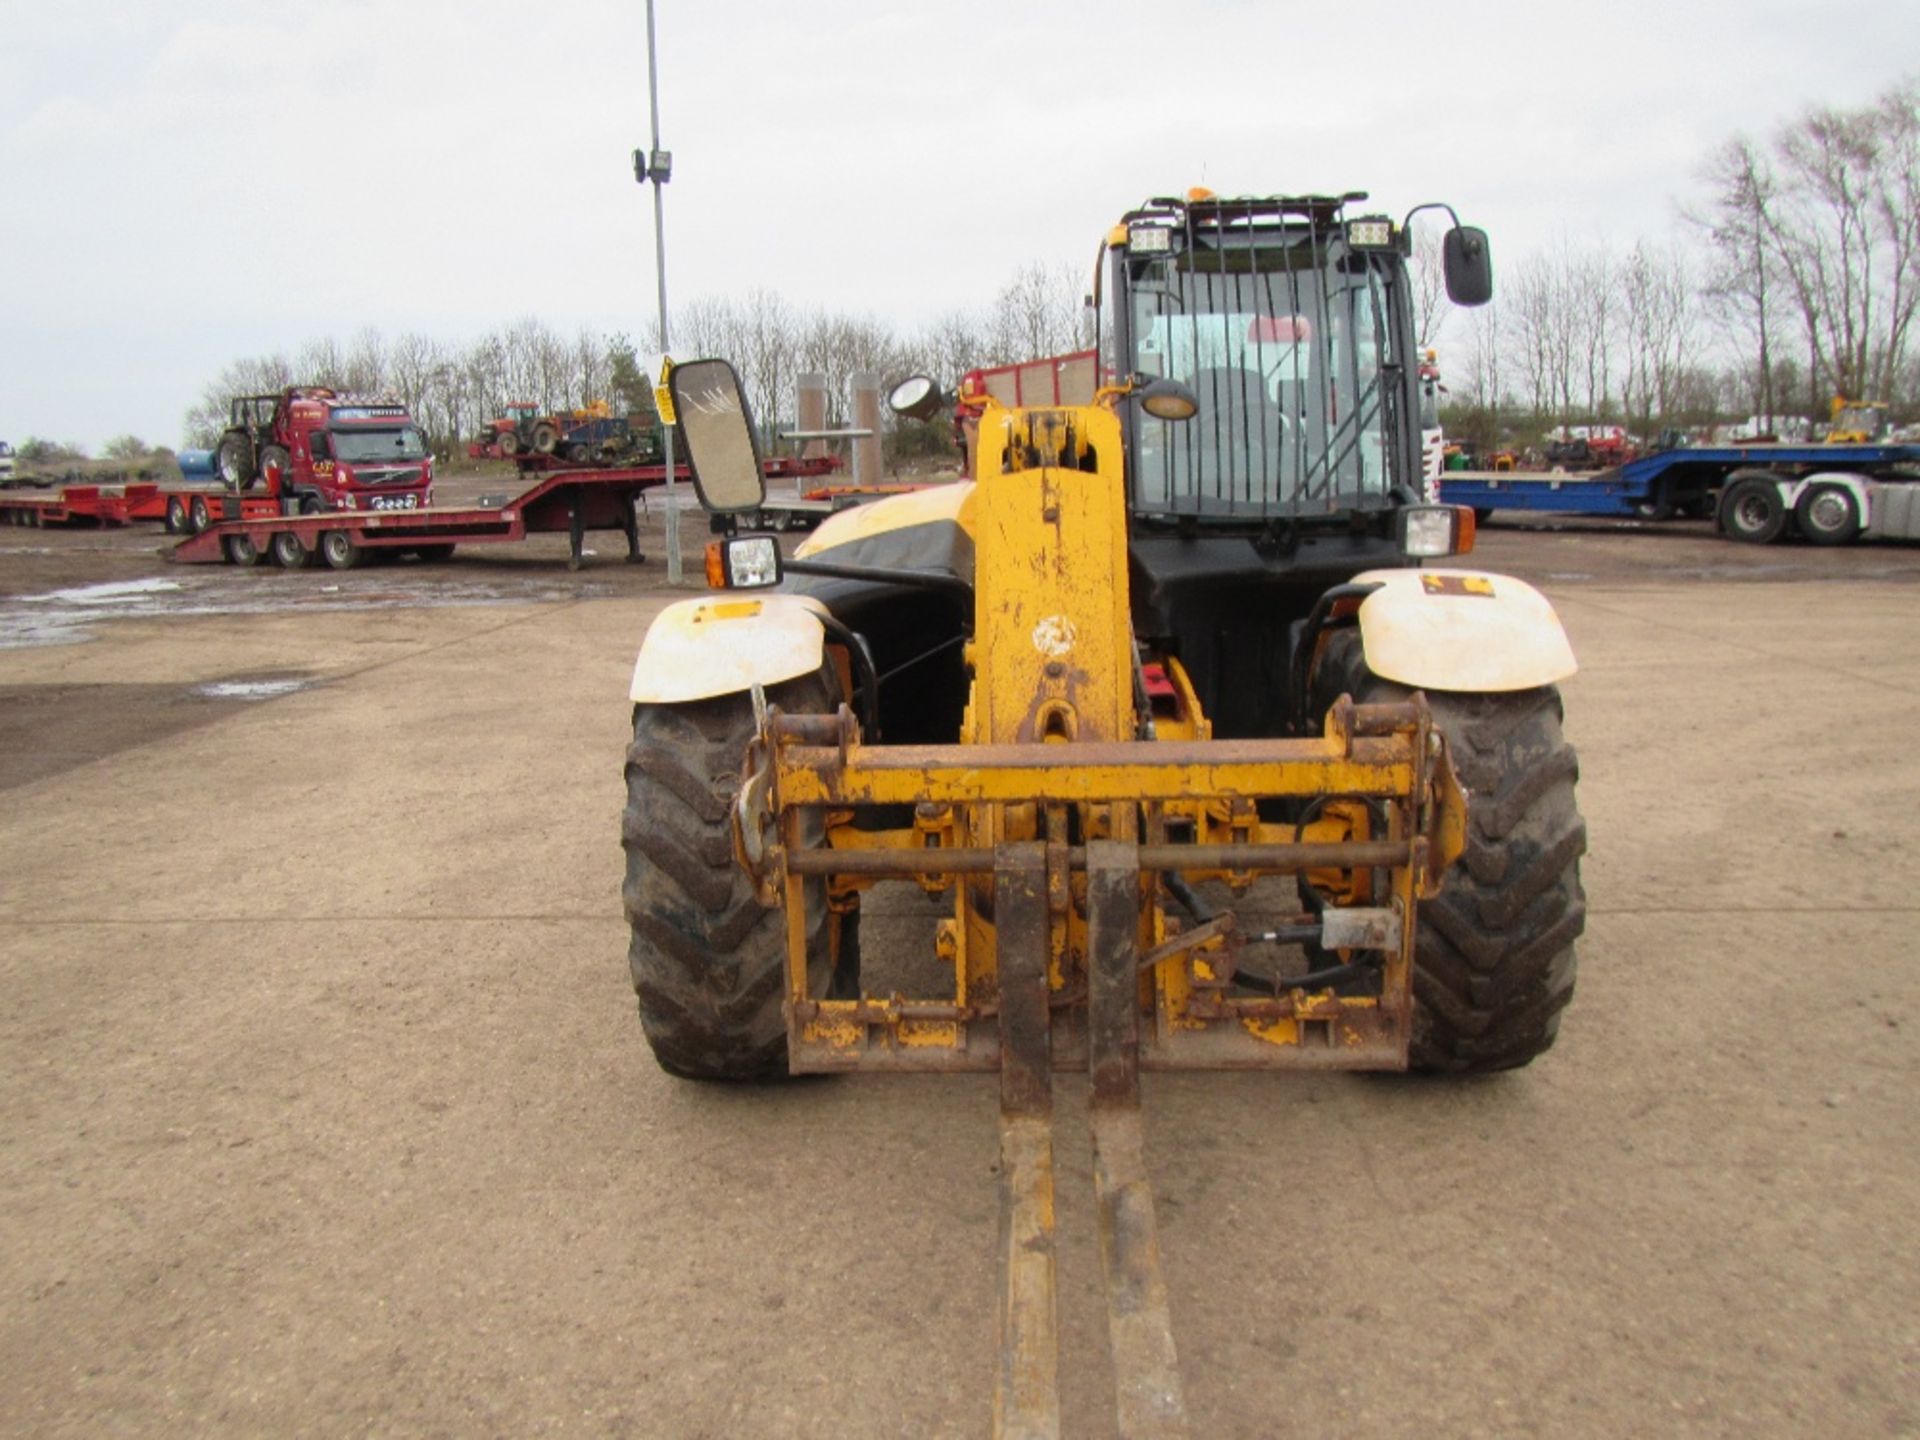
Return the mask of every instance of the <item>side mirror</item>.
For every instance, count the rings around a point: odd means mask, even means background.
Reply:
[[[309,440],[309,453],[313,461],[323,461],[332,459],[330,436],[325,430],[317,430],[311,433]]]
[[[704,359],[679,364],[670,372],[669,387],[675,419],[681,429],[697,495],[703,507],[711,513],[728,515],[757,510],[765,500],[765,482],[756,437],[744,395],[733,367],[723,359]]]
[[[940,410],[943,397],[935,381],[925,375],[915,375],[899,383],[889,392],[888,405],[891,411],[906,418],[922,421],[930,419]]]
[[[1443,246],[1443,260],[1446,290],[1450,301],[1461,306],[1479,306],[1491,300],[1493,286],[1489,243],[1485,232],[1477,228],[1456,225],[1445,234]]]

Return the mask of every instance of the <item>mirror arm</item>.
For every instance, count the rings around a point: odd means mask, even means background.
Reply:
[[[1447,213],[1455,229],[1463,228],[1457,214],[1448,202],[1426,202],[1415,206],[1408,211],[1400,226],[1402,231],[1407,231],[1414,216],[1424,211],[1436,209],[1443,210]]]

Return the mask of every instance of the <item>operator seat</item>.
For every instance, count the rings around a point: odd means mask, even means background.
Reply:
[[[1221,367],[1196,371],[1192,387],[1199,407],[1186,427],[1192,438],[1191,453],[1198,459],[1198,492],[1207,500],[1256,502],[1277,497],[1286,429],[1281,409],[1258,371],[1242,367]]]

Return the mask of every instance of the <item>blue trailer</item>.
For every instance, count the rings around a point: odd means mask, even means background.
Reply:
[[[1920,539],[1920,445],[1908,444],[1764,444],[1670,449],[1591,474],[1456,471],[1441,475],[1441,499],[1473,508],[1483,519],[1492,510],[1663,519],[1680,517],[1713,518],[1722,534],[1751,543],[1770,543],[1793,533],[1819,544],[1845,544],[1862,537]]]

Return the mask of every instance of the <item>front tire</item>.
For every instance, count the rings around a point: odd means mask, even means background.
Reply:
[[[1521,1067],[1551,1047],[1575,985],[1575,941],[1584,929],[1585,899],[1578,869],[1587,834],[1576,802],[1577,756],[1562,734],[1562,705],[1557,686],[1488,695],[1427,691],[1428,704],[1469,797],[1466,853],[1447,871],[1440,895],[1418,908],[1410,1069],[1433,1072],[1478,1073]],[[1373,674],[1365,665],[1357,631],[1334,636],[1315,683],[1326,704],[1345,690],[1358,704],[1405,699],[1412,691]]]
[[[754,721],[750,696],[738,694],[682,704],[637,705],[626,767],[628,798],[621,827],[627,867],[622,897],[630,926],[629,960],[643,1029],[661,1068],[682,1078],[735,1081],[771,1080],[788,1074],[784,1012],[786,950],[784,913],[758,904],[752,882],[733,859],[730,815]],[[806,885],[806,916],[811,994],[824,995],[830,967],[829,915],[823,879]],[[770,689],[768,699],[788,712],[825,713],[838,699],[822,672]],[[819,820],[814,819],[810,839],[817,843]]]
[[[270,493],[278,494],[286,483],[290,469],[290,456],[286,448],[275,443],[261,448],[259,456],[258,470]]]

